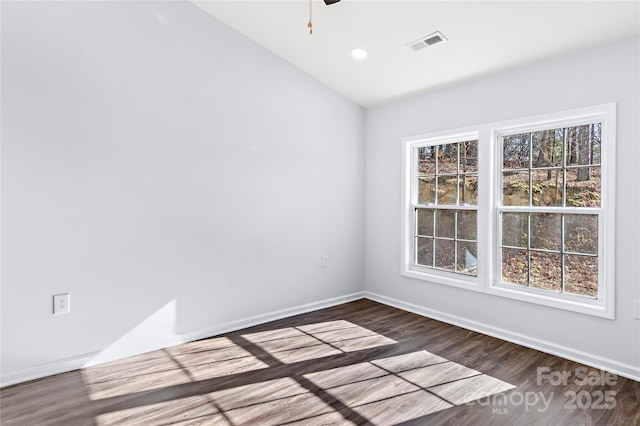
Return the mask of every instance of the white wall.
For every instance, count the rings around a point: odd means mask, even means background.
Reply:
[[[638,299],[638,183],[639,40],[628,41],[483,78],[368,111],[363,110],[189,4],[132,2],[2,2],[2,192],[1,383],[6,384],[218,332],[347,299],[365,287],[372,297],[528,344],[640,376],[640,321],[633,320],[632,299]],[[400,141],[403,136],[613,101],[618,102],[617,320],[611,321],[400,277]],[[51,316],[51,295],[70,291],[73,312],[59,316]],[[320,256],[328,253],[330,268],[320,269]]]
[[[364,110],[186,2],[2,2],[2,382],[6,384],[82,365],[151,348],[270,318],[269,313],[290,314],[295,307],[317,307],[363,289]],[[72,313],[53,317],[51,295],[70,291]],[[329,268],[321,269],[321,255],[329,254]]]
[[[638,38],[467,82],[442,90],[366,111],[366,183],[365,274],[366,290],[378,299],[496,335],[614,370],[640,379],[640,321],[633,319],[633,300],[640,298],[638,272],[638,224],[639,138],[640,49]],[[617,158],[616,253],[616,321],[608,320],[421,281],[400,276],[401,216],[401,137],[459,127],[604,103],[617,101]]]

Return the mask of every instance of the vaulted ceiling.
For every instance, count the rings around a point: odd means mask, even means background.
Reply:
[[[310,4],[308,0],[282,1],[192,1],[199,7],[322,82],[363,106],[371,107],[414,94],[425,92],[463,80],[638,35],[640,26],[640,1],[373,1],[343,0],[327,7],[322,0],[312,0],[313,34],[307,28]],[[406,45],[438,30],[448,41],[415,51]],[[354,47],[364,48],[369,53],[365,59],[357,60],[349,54]]]

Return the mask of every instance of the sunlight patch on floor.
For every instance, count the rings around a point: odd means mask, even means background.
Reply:
[[[411,420],[514,388],[510,384],[426,351],[420,351],[312,372],[300,376],[290,373],[278,377],[277,368],[287,364],[395,344],[394,340],[348,321],[340,320],[197,341],[84,370],[83,375],[92,399],[107,398],[154,390],[163,393],[172,386],[201,382],[208,379],[222,378],[223,382],[215,382],[218,390],[187,397],[162,401],[102,414],[96,417],[96,424],[104,425],[122,422],[129,424],[217,424],[224,425],[253,424],[265,425],[294,424],[306,425],[351,424],[367,421],[375,425],[393,424]],[[237,376],[262,369],[271,369],[276,378],[258,381],[256,375]],[[223,381],[230,376],[236,383]],[[312,364],[307,363],[304,368],[308,371]]]
[[[257,424],[264,425],[285,423],[325,414],[332,413],[334,410],[318,397],[302,386],[293,378],[288,377],[236,387],[207,394],[224,412],[227,417],[234,424]]]
[[[196,396],[165,401],[153,404],[105,413],[100,415],[95,418],[98,426],[118,424],[172,424],[176,422],[198,419],[205,416],[210,418],[219,417],[224,417],[210,403],[204,396]]]
[[[421,351],[307,374],[303,376],[373,423],[379,425],[407,421],[514,388],[514,386],[426,351]]]
[[[95,400],[124,395],[134,392],[140,392],[197,381],[221,377],[267,368],[268,364],[260,360],[246,350],[238,346],[227,338],[223,337],[193,342],[123,360],[120,360],[81,370],[91,398]]]
[[[398,343],[396,341],[365,328],[344,320],[326,322],[241,335],[242,337],[259,347],[281,362],[287,364],[371,348]]]

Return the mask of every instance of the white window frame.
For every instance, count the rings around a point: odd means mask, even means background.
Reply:
[[[616,102],[505,121],[486,123],[474,126],[402,138],[402,197],[401,275],[408,277],[560,309],[615,320],[615,172],[616,150]],[[499,220],[502,209],[502,148],[499,137],[506,135],[593,123],[602,122],[601,137],[601,207],[586,211],[598,213],[598,298],[591,298],[563,293],[554,293],[543,290],[500,282],[500,250],[501,232]],[[413,248],[414,230],[413,210],[416,206],[414,148],[428,144],[459,142],[472,139],[478,139],[478,158],[477,239],[478,269],[476,277],[416,266]],[[574,208],[561,207],[552,211],[570,214]],[[522,212],[536,211],[537,207],[523,207]],[[540,208],[546,212],[550,212],[550,208]],[[584,213],[586,208],[577,208]]]
[[[404,158],[403,165],[405,169],[405,180],[404,184],[405,198],[405,205],[403,217],[403,231],[405,235],[410,235],[410,238],[405,238],[402,257],[403,261],[402,274],[411,277],[463,288],[473,288],[478,286],[478,277],[460,273],[421,266],[415,264],[415,245],[416,223],[414,212],[417,207],[432,207],[436,209],[460,211],[467,210],[477,211],[477,205],[472,207],[453,205],[422,205],[417,203],[418,194],[417,181],[414,177],[417,173],[418,162],[414,155],[416,149],[424,146],[464,142],[471,140],[478,140],[478,131],[459,131],[455,133],[432,134],[425,136],[420,136],[404,139]],[[480,159],[478,159],[478,180],[480,180]],[[480,256],[478,256],[478,269],[480,269]],[[478,154],[481,149],[478,145]]]

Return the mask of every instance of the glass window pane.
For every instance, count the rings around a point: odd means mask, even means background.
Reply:
[[[567,128],[567,143],[566,147],[567,153],[567,165],[573,166],[580,165],[587,166],[600,164],[601,146],[601,125],[598,123],[594,124],[577,126]]]
[[[529,206],[529,171],[525,172],[504,172],[503,177],[503,206]]]
[[[458,211],[457,216],[457,239],[476,240],[477,236],[477,213],[474,211]]]
[[[601,191],[601,176],[599,167],[586,167],[584,168],[570,169],[566,171],[567,176],[566,189],[566,206],[571,207],[600,207]]]
[[[433,238],[416,237],[416,264],[423,266],[433,267]]]
[[[536,170],[532,171],[532,205],[537,206],[562,206],[563,182],[563,174],[562,169],[551,169],[549,170]]]
[[[561,247],[561,222],[562,214],[540,213],[535,214],[531,214],[531,248],[560,251]]]
[[[474,173],[478,171],[478,141],[467,141],[459,143],[460,157],[460,162],[459,169],[460,173],[467,173],[472,172]]]
[[[451,270],[455,270],[455,242],[451,240],[443,240],[435,239],[435,251],[434,255],[435,261],[435,267],[443,269]]]
[[[597,297],[598,293],[598,258],[585,256],[573,255],[565,255],[564,271],[565,275],[565,292],[592,297]]]
[[[435,178],[429,177],[422,177],[418,179],[419,184],[418,203],[421,204],[435,204]]]
[[[502,245],[516,247],[528,248],[528,213],[502,213]]]
[[[436,170],[436,160],[437,156],[438,146],[425,146],[417,149],[418,161],[418,171],[419,175],[434,175]]]
[[[505,136],[503,139],[503,168],[506,170],[521,169],[525,169],[529,168],[529,158],[530,152],[529,139],[529,134],[521,134],[517,135]]]
[[[601,123],[593,123],[593,132],[592,137],[593,135],[591,146],[591,164],[596,165],[601,164]]]
[[[564,239],[565,243],[565,251],[579,253],[594,254],[598,254],[598,219],[597,215],[565,215],[565,235]]]
[[[437,205],[457,205],[457,186],[458,188],[457,176],[438,176],[437,179],[438,186],[437,191]]]
[[[458,143],[442,144],[441,146],[441,150],[438,155],[438,168],[437,175],[448,174],[457,174],[458,170],[457,166],[458,160],[457,149],[458,151]]]
[[[459,188],[460,202],[461,205],[477,205],[478,189],[478,175],[466,175],[460,176]]]
[[[552,129],[533,133],[532,156],[532,168],[551,167],[563,167],[563,152],[564,138],[563,129]]]
[[[433,236],[434,211],[431,209],[416,209],[417,213],[417,234],[425,236]]]
[[[431,204],[449,206],[463,204],[469,206],[477,206],[478,188],[478,141],[474,140],[415,148],[414,154],[418,165],[417,176],[413,177],[418,180],[418,203],[425,205]],[[433,267],[476,276],[476,265],[477,213],[473,211],[464,211],[441,209],[431,206],[427,208],[415,208],[415,222],[416,238],[415,242],[416,264],[428,267]],[[456,264],[457,254],[461,257]]]
[[[455,235],[455,212],[451,210],[436,210],[436,237],[450,238],[453,239]]]
[[[457,257],[457,271],[463,273],[472,275],[477,277],[477,247],[476,243],[466,242],[461,241],[457,243],[457,248],[458,252]]]
[[[596,208],[601,206],[601,161],[602,123],[550,129],[502,137],[503,172],[502,181],[502,206],[570,207],[589,207]],[[502,281],[558,292],[564,292],[597,298],[598,269],[598,215],[585,215],[554,213],[521,213],[510,212],[501,214],[502,236]],[[465,187],[461,186],[460,198]]]
[[[560,254],[539,252],[532,251],[530,254],[530,286],[547,290],[560,292],[562,288],[562,267]]]
[[[502,276],[501,281],[509,283],[527,286],[528,280],[528,269],[527,250],[513,249],[506,249],[502,249]]]

